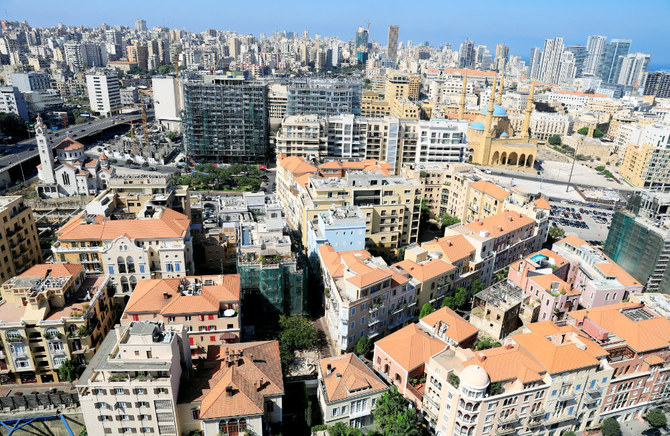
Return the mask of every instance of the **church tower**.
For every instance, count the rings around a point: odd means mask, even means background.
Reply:
[[[43,183],[50,184],[56,183],[54,169],[54,156],[50,137],[47,136],[46,129],[41,117],[39,115],[36,120],[36,128],[35,126],[37,146],[41,163],[41,168],[39,172],[39,177]]]

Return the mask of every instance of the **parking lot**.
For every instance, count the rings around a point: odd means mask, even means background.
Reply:
[[[614,211],[591,207],[585,207],[559,203],[551,203],[550,220],[552,226],[557,226],[564,230],[566,235],[574,235],[588,242],[604,242],[607,238],[608,231]]]

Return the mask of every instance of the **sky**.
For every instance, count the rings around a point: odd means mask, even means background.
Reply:
[[[0,5],[0,18],[9,20],[28,21],[31,26],[52,26],[58,24],[96,26],[101,24],[134,26],[135,19],[145,19],[149,28],[159,25],[199,32],[209,28],[256,34],[269,34],[276,30],[300,31],[309,30],[311,35],[336,36],[346,41],[353,39],[359,25],[366,26],[369,19],[371,38],[385,46],[387,39],[387,25],[400,25],[400,41],[411,40],[414,45],[428,40],[434,47],[448,41],[455,50],[466,37],[478,44],[486,44],[494,53],[496,44],[504,41],[510,48],[510,53],[527,58],[532,46],[542,47],[544,39],[562,36],[566,45],[585,45],[588,35],[606,35],[611,38],[633,39],[632,51],[650,52],[652,66],[670,68],[670,0],[645,0],[641,3],[629,0],[468,0],[401,0],[342,0],[249,1],[231,0],[118,0],[112,1],[90,0],[1,0]]]

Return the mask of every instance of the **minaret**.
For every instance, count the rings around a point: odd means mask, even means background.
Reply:
[[[495,104],[499,105],[500,107],[502,104],[502,98],[504,82],[504,74],[501,75],[501,76],[497,98]]]
[[[36,128],[35,126],[37,146],[41,163],[41,171],[39,171],[41,182],[48,184],[56,183],[54,169],[54,157],[50,138],[46,134],[46,127],[39,115],[36,120]]]
[[[489,103],[486,116],[484,126],[485,124],[485,134],[489,137],[491,128],[494,109],[494,103],[496,86],[497,76],[494,79],[490,97],[489,99]]]
[[[530,127],[530,120],[533,109],[533,101],[535,82],[533,79],[531,88],[528,99],[527,106],[525,112],[525,116],[521,130],[520,135],[523,138],[529,139],[530,135],[529,129]]]
[[[465,106],[466,102],[467,84],[467,69],[464,73],[462,89],[458,112],[458,117],[459,121],[464,119]]]

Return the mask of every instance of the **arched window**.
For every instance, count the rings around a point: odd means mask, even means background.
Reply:
[[[127,272],[126,268],[126,264],[125,261],[123,257],[119,256],[117,259],[118,269],[119,273],[125,273]]]
[[[135,273],[135,267],[133,258],[130,256],[129,255],[126,259],[126,263],[128,272],[131,273]]]
[[[120,280],[121,284],[122,292],[126,293],[130,291],[129,285],[128,278],[124,276],[122,276]]]
[[[66,185],[70,185],[70,179],[69,174],[65,173],[63,173],[62,176],[63,184]]]
[[[136,276],[131,276],[129,280],[129,282],[131,290],[134,290],[135,286],[136,286],[137,280],[135,277]]]

